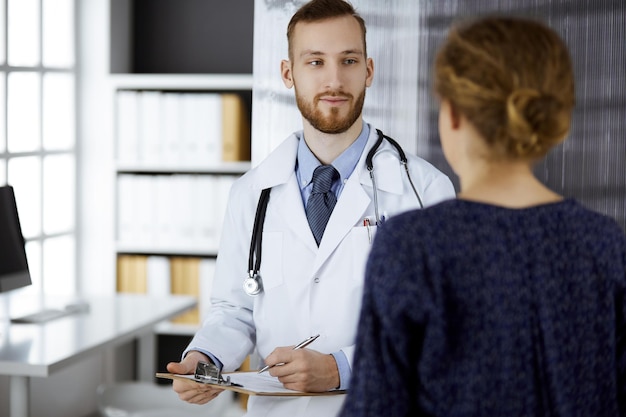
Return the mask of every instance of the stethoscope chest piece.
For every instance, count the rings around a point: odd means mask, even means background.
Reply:
[[[262,292],[263,288],[262,281],[260,275],[254,273],[250,273],[250,275],[245,279],[243,284],[243,288],[246,293],[251,296],[257,295]]]

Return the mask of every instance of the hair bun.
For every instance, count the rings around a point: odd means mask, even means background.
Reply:
[[[516,152],[518,156],[533,156],[537,154],[541,154],[546,147],[548,148],[559,142],[564,137],[568,130],[568,125],[562,126],[558,114],[564,111],[563,105],[554,96],[543,94],[534,89],[518,88],[509,95],[506,102],[508,125],[508,136],[512,142],[509,147]]]

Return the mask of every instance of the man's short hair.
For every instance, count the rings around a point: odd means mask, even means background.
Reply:
[[[292,17],[287,28],[287,35],[289,52],[289,59],[293,60],[292,49],[292,45],[293,33],[296,25],[301,22],[315,22],[327,19],[345,16],[351,16],[355,18],[361,27],[362,33],[364,53],[367,57],[366,42],[366,29],[365,22],[350,3],[344,0],[312,0],[301,6],[298,10]]]

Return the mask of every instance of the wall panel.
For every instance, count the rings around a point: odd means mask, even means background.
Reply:
[[[535,168],[538,177],[554,190],[567,196],[576,198],[589,207],[616,218],[626,229],[626,47],[626,2],[622,0],[403,0],[394,1],[368,0],[353,0],[353,4],[365,19],[368,26],[368,54],[374,59],[376,71],[374,85],[368,90],[364,112],[365,120],[379,127],[402,144],[406,150],[423,156],[451,176],[458,190],[458,182],[445,160],[440,148],[437,127],[438,106],[431,93],[431,68],[435,52],[451,24],[466,17],[488,14],[511,14],[537,18],[547,23],[563,36],[570,48],[575,68],[577,100],[570,137]],[[286,27],[290,17],[304,1],[280,0],[255,0],[254,82],[253,105],[253,163],[257,163],[290,133],[301,128],[301,120],[293,98],[293,91],[285,89],[280,79],[280,60],[287,56]]]

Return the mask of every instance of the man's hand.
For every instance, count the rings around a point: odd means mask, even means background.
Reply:
[[[188,381],[179,379],[175,379],[172,385],[173,389],[178,395],[181,400],[194,404],[205,404],[215,398],[224,390],[208,384],[204,384],[190,380]],[[182,362],[171,362],[167,364],[167,371],[174,374],[194,374],[196,369],[197,363],[200,361],[208,362],[210,360],[203,354],[196,351],[191,351],[185,357]]]
[[[293,347],[281,347],[277,348],[265,359],[265,363],[270,366],[275,365],[267,371],[273,376],[277,377],[282,384],[289,389],[307,392],[322,392],[337,388],[340,384],[339,374],[336,362],[333,356],[329,354],[323,354],[317,351],[308,349],[301,349],[293,350]]]

